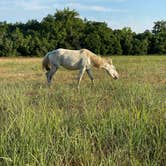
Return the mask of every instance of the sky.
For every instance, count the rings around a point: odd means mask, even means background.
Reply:
[[[75,9],[79,13],[81,18],[86,18],[87,20],[105,22],[113,29],[120,29],[124,27],[130,27],[134,31],[138,33],[143,32],[147,29],[152,30],[155,21],[166,20],[166,0],[0,0],[0,22],[7,21],[8,23],[12,23],[21,22],[25,23],[29,20],[34,19],[41,21],[43,17],[45,17],[49,14],[54,14],[57,9],[61,10],[67,7],[71,9]]]

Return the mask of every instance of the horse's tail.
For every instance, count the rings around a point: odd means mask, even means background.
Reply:
[[[48,57],[49,53],[47,53],[43,59],[42,64],[43,71],[45,68],[48,72],[50,70],[50,66],[49,55]]]

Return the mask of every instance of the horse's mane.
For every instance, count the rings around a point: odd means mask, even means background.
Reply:
[[[94,67],[99,68],[104,64],[106,60],[103,59],[99,56],[98,56],[92,52],[86,49],[82,49],[81,52],[82,53],[89,57],[94,66]]]

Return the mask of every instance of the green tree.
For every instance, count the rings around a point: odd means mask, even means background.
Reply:
[[[159,54],[166,54],[166,32],[162,32],[158,33],[156,36],[155,34],[154,41],[154,53]]]
[[[89,49],[95,52],[95,53],[104,55],[117,54],[121,53],[121,48],[120,44],[117,39],[113,31],[108,27],[106,23],[102,22],[94,22],[88,21],[90,22],[86,22],[86,27],[84,33],[84,37],[83,41],[85,41],[84,43],[84,47]]]
[[[132,50],[133,44],[132,46],[133,36],[134,34],[130,28],[123,28],[120,32],[120,39],[122,50],[122,54],[124,55],[128,55],[132,54]]]
[[[58,44],[59,47],[62,46],[66,48],[77,49],[81,48],[81,41],[80,41],[82,37],[84,28],[84,24],[83,20],[79,18],[79,14],[75,10],[71,10],[68,8],[63,9],[65,10],[57,10],[57,12],[53,15],[55,16],[55,20],[58,24],[59,25],[58,38],[59,43]]]
[[[161,32],[166,32],[166,21],[163,20],[161,21],[154,22],[153,30],[152,31],[155,35]]]
[[[146,39],[140,40],[136,38],[134,38],[133,41],[132,45],[133,45],[131,54],[132,53],[134,55],[146,55],[148,51],[148,40]]]
[[[121,55],[140,54],[166,54],[166,21],[163,20],[155,22],[152,31],[146,30],[145,32],[137,34],[133,32],[130,28],[124,28],[120,30],[113,30],[104,22],[87,21],[86,19],[81,19],[78,12],[68,8],[61,10],[57,10],[52,16],[50,14],[43,18],[41,22],[34,20],[30,20],[26,23],[20,23],[18,22],[13,24],[4,22],[0,22],[0,56],[18,56],[16,55],[29,56],[36,55],[41,56],[50,50],[58,48],[76,49],[85,48],[89,49],[94,52],[98,54],[105,55],[117,54]]]
[[[152,31],[154,34],[153,39],[152,37],[152,42],[153,50],[152,48],[153,53],[158,54],[166,54],[166,21],[165,21],[161,20],[163,21],[158,21],[154,23],[154,26]]]
[[[85,42],[86,48],[90,49],[92,51],[97,54],[100,54],[100,50],[101,44],[100,36],[96,33],[89,33],[91,34],[87,34],[87,35],[84,42]]]
[[[2,42],[0,46],[0,50],[1,48],[0,52],[1,54],[0,55],[3,56],[13,56],[13,48],[12,50],[13,42],[11,40],[4,36],[2,40]]]
[[[16,28],[11,34],[11,41],[13,41],[13,47],[12,45],[13,55],[21,55],[22,52],[18,52],[22,50],[21,49],[24,45],[24,37],[19,28]]]

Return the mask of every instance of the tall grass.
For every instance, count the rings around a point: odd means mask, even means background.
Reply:
[[[53,81],[52,89],[48,89],[45,83],[44,74],[41,74],[40,65],[40,59],[36,59],[33,64],[29,59],[22,61],[13,59],[6,61],[0,61],[0,68],[5,72],[1,75],[0,90],[0,165],[10,165],[14,166],[33,165],[49,166],[56,165],[86,165],[137,166],[164,166],[166,163],[166,137],[165,133],[166,129],[165,94],[165,73],[164,69],[165,65],[165,57],[113,57],[115,63],[121,75],[121,80],[114,81],[110,78],[102,71],[94,70],[96,81],[94,88],[86,76],[85,76],[81,84],[81,89],[77,91],[75,82],[73,78],[76,73],[62,69],[58,72]],[[9,65],[14,61],[13,65]]]

